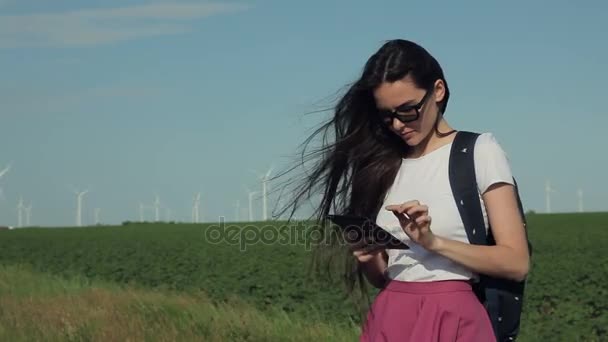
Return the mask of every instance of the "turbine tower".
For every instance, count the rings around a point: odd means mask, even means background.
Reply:
[[[16,225],[20,228],[23,227],[23,213],[25,209],[24,203],[23,202],[23,198],[20,198],[18,204],[17,208],[18,212],[18,225]]]
[[[545,184],[546,210],[547,213],[551,213],[551,193],[555,193],[556,191],[551,185],[549,180],[547,179]]]
[[[157,223],[160,219],[160,199],[158,195],[156,195],[155,198],[154,206],[155,210],[155,220]]]
[[[254,192],[250,191],[246,186],[245,189],[248,195],[248,216],[249,222],[252,222],[253,220],[253,196],[257,194],[257,192]]]
[[[26,227],[30,227],[31,225],[31,219],[32,205],[30,202],[29,206],[23,208],[25,212],[25,225]]]
[[[88,192],[88,190],[82,191],[80,192],[74,189],[74,193],[77,197],[77,204],[76,221],[76,225],[78,226],[82,226],[82,206],[83,198]]]
[[[237,200],[236,202],[236,206],[235,211],[236,209],[236,214],[235,221],[240,221],[240,200]]]
[[[262,218],[265,222],[266,221],[268,216],[267,213],[267,184],[271,173],[273,169],[272,165],[267,172],[263,175],[259,176],[262,183],[262,193],[263,207]]]
[[[583,199],[583,191],[580,187],[577,192],[578,200],[578,211],[580,212],[584,212]]]
[[[199,223],[200,221],[199,214],[200,198],[201,194],[200,192],[195,195],[193,204],[192,213],[192,221],[195,223]]]
[[[272,171],[272,166],[267,172],[262,180],[262,185],[263,185],[262,189],[263,193],[263,219],[265,222],[268,218],[267,209],[267,185],[270,175]]]

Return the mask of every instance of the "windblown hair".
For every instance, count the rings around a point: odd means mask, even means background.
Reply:
[[[420,46],[408,40],[392,40],[385,43],[366,63],[359,79],[352,83],[333,109],[333,117],[319,127],[304,141],[300,167],[313,164],[308,174],[300,178],[289,180],[288,185],[298,183],[297,187],[290,191],[290,202],[282,211],[292,208],[290,218],[304,200],[317,199],[312,216],[313,226],[323,237],[324,242],[315,246],[312,265],[316,274],[331,278],[337,271],[346,283],[348,291],[352,294],[358,281],[363,294],[367,293],[363,275],[355,259],[335,236],[326,221],[326,217],[329,213],[363,216],[375,220],[388,190],[392,184],[400,166],[402,158],[408,155],[409,148],[402,139],[388,130],[378,117],[373,91],[384,82],[394,82],[409,75],[419,88],[432,90],[436,80],[441,79],[445,85],[445,96],[438,105],[440,114],[445,113],[449,96],[449,90],[442,70],[436,59]],[[321,137],[321,146],[307,153],[307,148],[317,137]]]

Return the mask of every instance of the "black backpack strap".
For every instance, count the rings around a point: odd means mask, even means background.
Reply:
[[[486,231],[477,185],[474,158],[474,153],[475,143],[479,134],[465,131],[458,131],[452,144],[449,165],[449,178],[452,191],[455,200],[469,240],[473,244],[484,245],[488,244],[488,238]]]
[[[455,201],[470,243],[481,245],[495,245],[490,227],[486,233],[478,186],[476,179],[474,154],[476,140],[480,134],[463,131],[459,131],[454,139],[449,160],[449,179]],[[514,341],[519,333],[520,320],[525,281],[519,282],[479,274],[479,281],[473,284],[473,289],[478,298],[484,305],[487,311],[498,341]],[[525,216],[517,188],[517,183],[515,183],[517,194],[518,205],[525,224]],[[528,240],[529,247],[531,253],[531,245]]]
[[[449,163],[449,178],[452,191],[470,243],[481,245],[491,245],[495,244],[491,229],[488,227],[487,235],[480,201],[476,176],[474,156],[475,146],[476,141],[480,134],[466,131],[459,131],[454,139],[451,151]],[[527,224],[524,210],[519,193],[518,184],[513,177],[518,207],[525,227]],[[532,245],[528,239],[529,254],[532,255]]]

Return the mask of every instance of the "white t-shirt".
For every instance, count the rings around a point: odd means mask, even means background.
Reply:
[[[477,278],[476,274],[449,259],[427,250],[411,241],[402,229],[393,213],[384,209],[387,205],[403,203],[412,200],[417,200],[429,207],[429,214],[432,218],[431,229],[436,235],[443,237],[468,243],[468,239],[453,196],[448,177],[449,156],[452,143],[449,143],[419,158],[413,159],[403,159],[399,170],[392,185],[387,194],[376,220],[377,224],[387,230],[410,246],[410,250],[387,250],[388,262],[387,276],[391,279],[406,281],[432,281]],[[511,168],[506,154],[491,133],[483,133],[477,138],[474,153],[476,176],[480,194],[484,193],[489,186],[498,182],[513,184]],[[488,224],[486,209],[481,196],[479,196],[487,232]]]

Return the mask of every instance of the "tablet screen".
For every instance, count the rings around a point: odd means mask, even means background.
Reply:
[[[376,245],[384,247],[388,249],[410,249],[407,245],[379,226],[375,224],[372,220],[367,218],[354,216],[334,215],[328,215],[327,219],[329,219],[341,228],[345,238],[350,243],[355,243],[365,239],[368,245]]]

